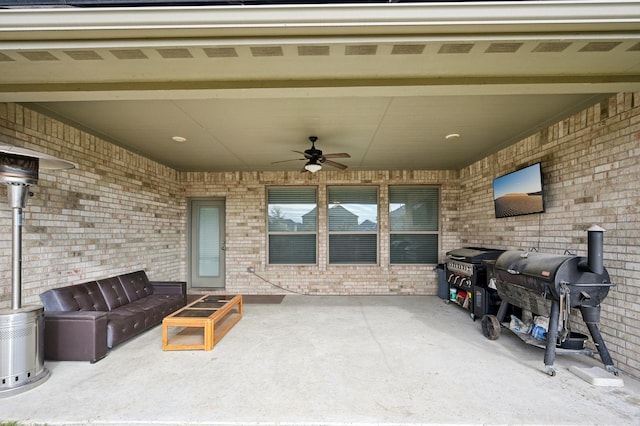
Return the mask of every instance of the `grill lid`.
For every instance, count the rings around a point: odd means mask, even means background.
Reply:
[[[449,259],[471,263],[480,263],[484,260],[495,260],[504,250],[493,249],[481,247],[464,247],[447,252],[446,254]]]
[[[554,282],[558,271],[566,262],[575,258],[575,256],[565,255],[557,255],[542,253],[534,253],[518,251],[506,251],[496,261],[495,268],[499,270],[505,271],[512,275],[523,275],[536,278],[548,282]]]

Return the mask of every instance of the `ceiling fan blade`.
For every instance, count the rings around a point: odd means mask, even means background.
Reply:
[[[325,154],[324,157],[327,158],[351,158],[351,156],[347,153],[332,153],[330,154]]]
[[[343,164],[339,163],[329,160],[325,160],[323,163],[339,169],[342,170],[347,169],[348,166]]]
[[[294,159],[284,160],[273,162],[270,164],[275,164],[287,162],[294,161],[307,160],[304,158],[300,158],[298,159]]]
[[[297,151],[298,150],[293,150],[293,152],[301,154],[306,158],[304,159],[310,159],[312,156],[305,152]]]

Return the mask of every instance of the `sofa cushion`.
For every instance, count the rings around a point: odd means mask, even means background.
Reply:
[[[146,297],[153,294],[153,288],[151,285],[145,272],[141,270],[130,273],[119,275],[118,278],[130,302],[132,302]]]
[[[128,307],[141,309],[145,313],[146,327],[148,328],[160,323],[161,323],[163,318],[185,305],[181,296],[173,295],[151,295],[126,305]]]
[[[113,277],[105,279],[99,280],[98,279],[97,284],[104,297],[104,299],[108,308],[107,310],[112,311],[124,305],[129,303],[129,301],[120,282],[117,277]]]
[[[68,286],[49,290],[41,294],[40,297],[46,311],[104,311],[108,310],[107,304],[103,295],[98,286],[97,282],[93,281],[86,283]]]
[[[138,334],[145,330],[145,316],[144,312],[135,309],[126,305],[115,310],[107,313],[107,347],[112,348],[118,344]]]

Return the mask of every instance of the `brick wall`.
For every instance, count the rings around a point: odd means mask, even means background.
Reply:
[[[389,184],[433,184],[441,186],[441,223],[442,233],[439,258],[444,259],[445,252],[459,245],[454,219],[457,214],[457,172],[447,171],[384,171],[368,172],[348,171],[344,172],[326,171],[315,174],[295,172],[185,173],[181,175],[187,197],[224,197],[226,204],[226,290],[245,294],[264,293],[283,293],[282,289],[269,283],[300,293],[323,294],[437,294],[437,278],[432,265],[389,265],[388,213],[383,206],[387,205]],[[328,265],[326,217],[326,185],[374,185],[379,188],[379,264],[354,266]],[[266,188],[271,185],[317,185],[319,203],[318,264],[301,266],[267,265],[267,225]],[[253,267],[258,276],[247,272],[247,267]]]
[[[227,221],[226,280],[228,291],[247,293],[282,293],[282,290],[247,272],[249,265],[268,281],[299,292],[334,294],[436,294],[437,278],[432,265],[388,265],[388,214],[382,208],[380,212],[380,264],[375,266],[327,266],[326,229],[319,229],[319,264],[315,266],[266,266],[266,186],[271,185],[307,184],[319,186],[319,199],[325,200],[326,185],[352,184],[375,185],[380,188],[380,204],[386,205],[388,184],[432,184],[441,186],[441,224],[440,259],[446,251],[459,246],[456,223],[458,191],[457,172],[443,171],[324,172],[314,175],[296,172],[238,173],[180,173],[79,130],[16,104],[0,104],[0,136],[4,142],[47,153],[74,162],[78,168],[66,171],[41,171],[38,185],[31,187],[35,195],[24,210],[23,249],[23,304],[38,303],[38,294],[47,289],[114,275],[136,269],[145,269],[152,279],[187,279],[186,244],[187,199],[191,197],[225,197]],[[0,265],[0,309],[11,305],[11,212],[6,203],[6,187],[0,184],[0,222],[2,255]]]
[[[0,143],[7,143],[44,152],[76,163],[76,169],[60,171],[41,170],[38,184],[29,188],[33,194],[24,210],[23,241],[23,279],[22,304],[39,303],[39,294],[44,290],[144,268],[153,280],[185,279],[185,205],[175,171],[54,120],[15,104],[0,104]],[[11,276],[12,214],[7,202],[6,185],[0,185],[0,309],[11,307]]]
[[[542,252],[563,254],[565,249],[586,257],[586,230],[595,223],[608,230],[604,235],[604,264],[616,284],[603,303],[601,329],[607,346],[619,368],[640,378],[640,185],[640,94],[620,94],[564,120],[514,145],[465,168],[460,171],[460,221],[462,225],[461,240],[463,245],[483,244],[503,248],[528,250],[533,247]],[[541,160],[543,168],[546,212],[542,214],[500,219],[495,219],[492,202],[492,178]],[[573,320],[577,331],[585,332],[579,312],[574,312]]]

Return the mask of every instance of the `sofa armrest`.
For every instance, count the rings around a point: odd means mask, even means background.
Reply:
[[[45,339],[44,346],[45,358],[49,360],[88,361],[93,363],[103,358],[107,353],[107,313],[100,311],[44,311],[44,333]]]
[[[150,285],[152,286],[154,294],[165,295],[182,295],[185,305],[187,300],[186,295],[186,282],[182,281],[150,281]]]

